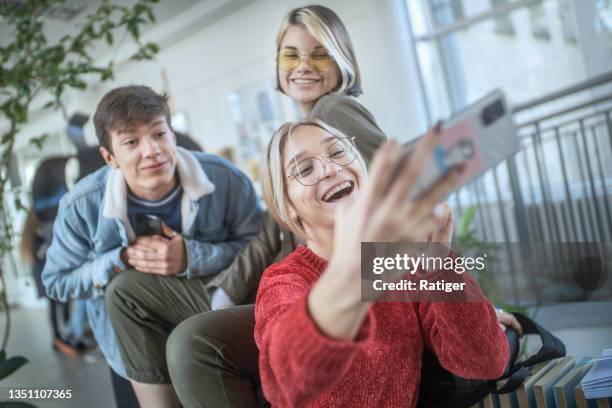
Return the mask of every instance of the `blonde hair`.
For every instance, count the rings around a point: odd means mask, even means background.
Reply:
[[[347,136],[339,130],[318,119],[307,118],[296,122],[288,122],[279,127],[274,133],[268,145],[266,160],[263,164],[262,175],[262,194],[268,210],[270,214],[277,223],[297,235],[303,240],[307,239],[306,232],[300,219],[294,216],[292,217],[290,213],[291,204],[288,196],[285,170],[283,156],[283,151],[288,140],[297,128],[303,126],[317,126],[336,138],[346,138]],[[360,153],[356,149],[356,161],[361,165],[364,170],[366,169],[365,163]]]
[[[281,43],[287,31],[291,26],[300,25],[304,26],[314,38],[324,46],[333,58],[340,71],[341,77],[340,83],[333,92],[357,97],[362,93],[360,73],[352,44],[347,30],[337,14],[327,7],[316,5],[311,5],[291,10],[281,23],[276,39],[277,54],[280,50]],[[277,90],[284,93],[280,85],[278,74],[278,62],[276,64]]]

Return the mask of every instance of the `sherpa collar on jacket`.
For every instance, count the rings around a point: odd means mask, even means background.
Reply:
[[[183,195],[181,205],[181,215],[183,231],[187,230],[190,219],[188,216],[190,208],[190,202],[197,201],[204,195],[212,193],[215,188],[214,184],[210,181],[197,158],[187,150],[177,146],[176,149],[176,169],[178,172],[183,191]],[[131,240],[136,237],[127,216],[127,185],[120,169],[111,169],[108,175],[103,203],[104,207],[103,212],[103,216],[110,219],[117,219],[123,221],[127,231],[128,239]]]

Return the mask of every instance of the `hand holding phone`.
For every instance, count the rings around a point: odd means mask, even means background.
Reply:
[[[431,187],[453,168],[458,165],[464,166],[457,188],[461,187],[505,159],[519,151],[520,145],[516,128],[509,108],[504,95],[501,91],[497,90],[490,93],[454,116],[442,125],[438,145],[434,148],[430,158],[426,161],[419,178],[407,197],[412,199],[418,196]],[[420,137],[405,144],[406,156],[408,160],[416,142]]]
[[[122,254],[122,259],[126,264],[140,272],[163,275],[175,275],[184,271],[187,266],[187,261],[186,246],[183,237],[164,224],[162,220],[159,216],[148,214],[140,214],[135,217],[134,229],[137,236],[135,241],[126,248]]]

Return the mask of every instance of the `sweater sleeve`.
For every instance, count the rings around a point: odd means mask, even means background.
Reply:
[[[453,281],[465,282],[463,294],[464,299],[450,302],[422,302],[417,305],[417,310],[426,344],[437,356],[441,364],[444,368],[461,377],[472,379],[494,379],[500,377],[506,369],[509,357],[509,350],[506,337],[500,327],[494,310],[490,302],[484,296],[475,280],[467,273],[459,275],[451,271]]]
[[[387,138],[376,122],[374,116],[363,106],[352,97],[335,95],[328,95],[319,99],[315,105],[311,114],[313,118],[319,119],[332,126],[340,130],[348,136],[355,137],[355,141],[357,148],[368,164],[371,160],[375,152]]]
[[[273,406],[303,406],[311,399],[341,378],[352,362],[354,354],[364,342],[372,336],[375,330],[373,313],[370,311],[354,341],[347,341],[331,339],[322,334],[309,314],[307,300],[311,285],[299,275],[285,272],[277,273],[278,264],[272,266],[265,272],[260,285],[256,305],[256,313],[255,340],[260,351],[259,362],[260,375],[265,396]]]

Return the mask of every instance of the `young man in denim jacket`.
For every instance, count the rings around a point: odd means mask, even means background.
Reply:
[[[100,101],[94,119],[101,153],[108,165],[82,180],[62,199],[54,228],[54,235],[42,276],[49,297],[62,301],[86,297],[89,320],[100,347],[113,371],[122,377],[130,379],[142,406],[179,406],[170,382],[165,361],[165,342],[173,327],[190,316],[210,309],[210,298],[204,286],[212,277],[227,266],[241,248],[259,232],[260,212],[253,187],[247,177],[228,162],[216,156],[188,151],[176,146],[176,139],[172,130],[167,98],[143,86],[126,86],[109,91]],[[145,226],[148,215],[154,215],[163,221],[161,231],[153,232]]]

